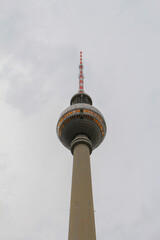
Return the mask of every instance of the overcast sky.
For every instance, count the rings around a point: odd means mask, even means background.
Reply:
[[[91,155],[92,177],[97,240],[160,240],[160,234],[160,91],[160,0],[154,0],[77,0],[0,0],[0,240],[60,240],[68,238],[68,232],[72,168],[72,155],[59,141],[56,135],[56,123],[61,112],[68,107],[72,96],[78,91],[79,51],[83,51],[85,91],[92,97],[93,105],[101,111],[106,120],[108,132],[104,141]]]

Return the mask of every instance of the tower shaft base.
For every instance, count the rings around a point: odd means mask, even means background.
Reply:
[[[92,188],[91,180],[90,159],[90,151],[89,146],[87,146],[84,142],[83,144],[82,141],[74,147],[73,153],[74,157],[73,162],[72,188],[71,195],[70,218],[69,227],[69,236],[68,240],[96,240],[95,228],[94,213],[93,203]],[[89,139],[84,135],[81,136],[85,138],[83,139]]]

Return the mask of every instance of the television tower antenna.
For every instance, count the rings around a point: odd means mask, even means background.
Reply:
[[[84,79],[83,71],[82,56],[82,51],[80,51],[80,58],[79,73],[79,93],[83,93],[84,91],[84,83],[83,79]]]
[[[88,94],[84,93],[83,84],[83,80],[84,78],[83,73],[82,54],[82,50],[80,53],[79,78],[79,91],[72,97],[70,102],[70,106],[65,109],[61,114],[58,120],[57,125],[57,134],[59,139],[64,146],[70,150],[73,155],[73,165],[72,182],[71,197],[70,210],[69,231],[68,240],[96,240],[95,224],[94,215],[95,212],[93,204],[93,199],[91,178],[90,159],[90,155],[94,149],[96,149],[103,141],[107,131],[106,123],[104,118],[100,111],[92,105],[92,99]]]

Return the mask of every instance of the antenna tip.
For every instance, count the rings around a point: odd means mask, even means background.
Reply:
[[[82,65],[82,51],[80,51],[80,65]]]

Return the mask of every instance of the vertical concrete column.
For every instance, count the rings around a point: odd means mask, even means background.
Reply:
[[[73,160],[73,171],[72,180],[71,201],[70,210],[69,233],[69,240],[96,240],[95,228],[94,213],[93,202],[92,189],[91,178],[90,159],[90,155],[92,147],[90,140],[84,135],[78,135],[73,141],[71,147],[72,152],[74,157]]]

